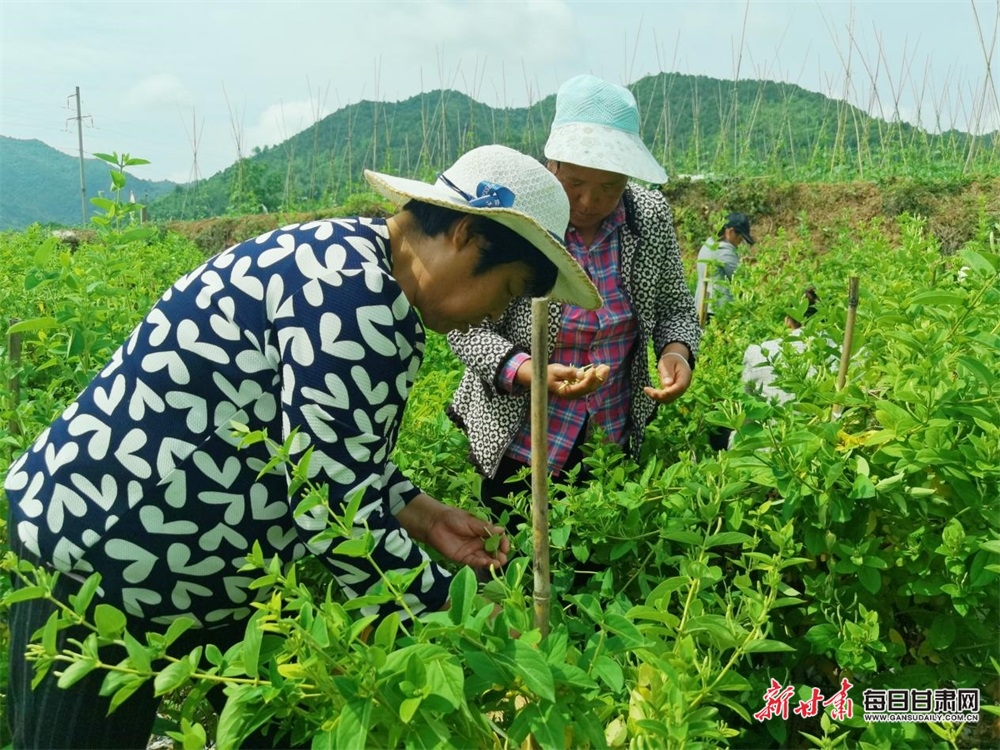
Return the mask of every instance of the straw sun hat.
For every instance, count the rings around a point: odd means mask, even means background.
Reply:
[[[625,175],[636,180],[654,184],[665,184],[669,177],[641,140],[638,107],[632,94],[626,88],[608,83],[592,75],[580,75],[566,81],[557,92],[555,115],[544,151],[547,159]]]
[[[480,215],[504,225],[531,243],[557,266],[558,276],[549,298],[589,309],[598,309],[602,303],[601,297],[585,272],[566,249],[563,238],[569,221],[569,203],[562,185],[540,162],[514,150],[498,144],[473,149],[462,156],[432,184],[365,170],[365,178],[377,192],[400,205],[412,199],[467,213]]]

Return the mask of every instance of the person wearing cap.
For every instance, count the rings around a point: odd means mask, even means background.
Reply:
[[[697,283],[695,301],[701,322],[705,323],[728,302],[733,301],[729,285],[739,265],[740,260],[736,249],[744,242],[751,246],[756,243],[751,234],[750,221],[746,214],[738,212],[728,213],[724,224],[715,238],[709,237],[700,250],[697,259]]]
[[[690,385],[700,333],[693,298],[686,284],[671,209],[661,191],[640,187],[635,181],[660,185],[668,180],[664,170],[641,141],[637,102],[627,89],[584,74],[566,81],[557,92],[555,116],[544,151],[549,168],[565,188],[572,210],[565,243],[595,283],[605,303],[598,311],[552,302],[548,315],[549,470],[557,474],[581,463],[583,445],[592,429],[599,427],[609,439],[637,456],[648,424],[658,406],[680,397]],[[448,411],[469,438],[471,460],[482,475],[482,501],[498,516],[510,508],[503,501],[513,488],[506,480],[530,464],[530,303],[517,299],[504,316],[466,333],[452,332],[448,342],[467,367]],[[651,343],[657,358],[658,383],[652,383],[647,350]],[[511,515],[508,530],[515,529],[520,519]]]
[[[483,540],[504,530],[422,493],[389,462],[405,405],[424,352],[425,329],[443,333],[500,319],[512,298],[544,294],[587,310],[601,305],[597,290],[563,245],[570,207],[560,182],[536,160],[501,145],[469,151],[432,184],[371,172],[365,174],[373,188],[400,206],[389,218],[341,218],[289,225],[235,245],[184,276],[163,295],[90,384],[11,466],[5,482],[11,547],[20,558],[61,574],[56,593],[66,602],[92,572],[103,576],[93,604],[109,604],[127,614],[129,632],[138,637],[182,617],[195,622],[178,643],[178,654],[209,642],[225,648],[243,639],[254,601],[268,596],[241,567],[256,543],[265,558],[289,563],[310,554],[319,557],[350,598],[378,593],[382,576],[422,570],[405,592],[405,615],[444,608],[451,575],[419,545],[427,545],[452,562],[479,567],[505,564],[509,541],[488,552]],[[158,702],[148,681],[109,719],[99,671],[63,691],[51,671],[33,691],[31,667],[24,657],[32,635],[54,609],[45,599],[16,602],[11,609],[10,709],[14,747],[146,747]],[[287,469],[267,467],[272,457],[264,442],[242,445],[238,425],[287,444],[294,463],[308,457],[308,479],[327,491],[326,504],[296,511],[304,496]],[[327,531],[330,509],[337,513],[361,493],[353,534],[372,533],[372,560],[339,554]],[[379,616],[399,606],[394,602],[361,610]]]

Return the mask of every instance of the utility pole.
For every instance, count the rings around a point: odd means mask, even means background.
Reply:
[[[82,120],[80,90],[78,85],[75,89],[75,94],[66,98],[71,98],[75,97],[77,114],[75,118],[67,118],[67,122],[73,119],[77,120],[78,132],[80,174],[81,206],[83,226],[87,224],[87,203],[86,198],[85,175],[82,129]]]

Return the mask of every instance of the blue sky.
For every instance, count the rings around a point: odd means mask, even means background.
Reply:
[[[902,117],[917,124],[983,131],[999,128],[1000,55],[997,51],[1000,0],[718,2],[699,1],[435,0],[296,1],[150,0],[92,1],[0,0],[0,135],[38,139],[69,153],[77,153],[74,88],[81,88],[85,152],[125,151],[152,161],[135,174],[149,179],[189,180],[194,164],[196,142],[199,175],[208,177],[254,147],[278,143],[331,112],[363,98],[395,101],[441,87],[454,88],[494,106],[523,106],[555,92],[562,80],[585,71],[623,84],[660,71],[786,81],[851,102],[876,115]]]

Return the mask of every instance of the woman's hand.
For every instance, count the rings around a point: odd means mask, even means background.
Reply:
[[[553,363],[549,363],[546,370],[547,386],[550,396],[568,399],[576,399],[586,397],[602,386],[609,376],[611,371],[608,365],[588,365],[581,367]],[[531,359],[524,362],[518,370],[516,380],[520,384],[529,388],[531,384]]]
[[[668,404],[682,395],[691,386],[692,372],[685,346],[683,352],[668,347],[660,357],[657,363],[657,369],[661,384],[660,388],[645,387],[644,392],[657,403]]]
[[[466,511],[446,505],[428,495],[422,493],[409,503],[395,516],[413,539],[428,544],[452,561],[478,568],[500,567],[506,564],[510,545],[503,528],[484,521]]]

